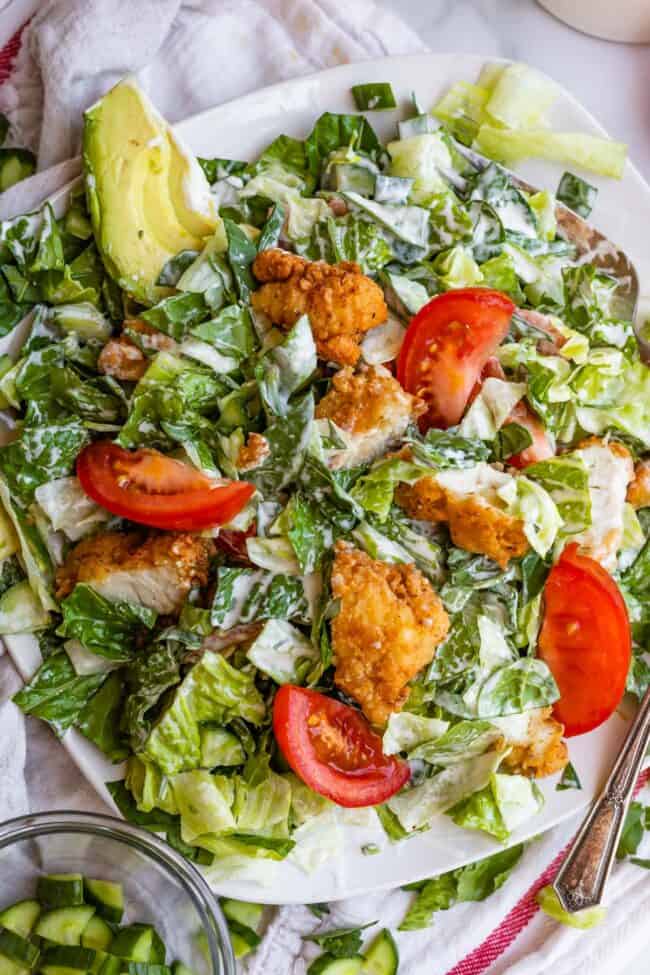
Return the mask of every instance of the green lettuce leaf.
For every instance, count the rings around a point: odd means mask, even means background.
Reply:
[[[144,606],[120,600],[111,602],[85,584],[79,582],[70,594],[61,604],[63,619],[58,631],[60,636],[77,639],[87,648],[100,656],[115,660],[128,660],[133,657],[136,647],[136,641],[143,628],[152,629],[155,623],[157,614]]]
[[[86,707],[88,700],[107,678],[104,673],[87,676],[78,676],[66,652],[59,652],[46,659],[29,683],[14,696],[13,701],[24,713],[32,715],[48,722],[58,736],[62,736],[68,728],[74,724]]]
[[[218,570],[217,587],[211,610],[212,626],[226,631],[236,625],[266,619],[291,619],[307,623],[310,618],[310,610],[305,591],[304,580],[300,577],[242,568],[222,567]]]
[[[221,654],[206,650],[199,662],[193,667],[176,690],[170,704],[155,724],[144,745],[143,755],[156,764],[168,775],[200,767],[201,756],[200,724],[209,721],[224,725],[239,717],[256,726],[264,720],[266,708],[251,675],[232,667]]]

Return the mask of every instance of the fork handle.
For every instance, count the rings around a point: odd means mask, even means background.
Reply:
[[[564,909],[571,913],[600,904],[616,851],[634,787],[643,763],[650,735],[650,687],[644,697],[604,789],[585,819],[553,883],[553,887]]]

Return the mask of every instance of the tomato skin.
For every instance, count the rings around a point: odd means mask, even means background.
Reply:
[[[492,355],[507,333],[515,305],[505,294],[487,288],[464,288],[434,296],[414,317],[409,324],[397,361],[397,378],[408,392],[418,395],[428,403],[429,411],[420,421],[422,431],[431,426],[446,428],[459,423],[473,389],[487,360]]]
[[[549,666],[559,687],[561,697],[554,705],[554,716],[564,724],[566,737],[583,734],[602,724],[616,709],[624,693],[631,657],[631,634],[626,606],[621,593],[611,576],[594,560],[579,553],[577,544],[573,543],[566,548],[548,576],[544,590],[544,617],[538,640],[538,654]]]
[[[90,498],[110,512],[141,524],[166,530],[196,531],[229,521],[242,509],[254,492],[254,486],[246,482],[215,483],[194,468],[154,451],[144,450],[130,452],[110,442],[104,441],[91,444],[84,448],[77,459],[76,472],[83,490]]]
[[[521,400],[513,409],[507,422],[514,422],[527,429],[532,438],[532,443],[522,451],[507,458],[506,464],[522,469],[529,465],[546,460],[556,454],[541,422],[525,401]]]
[[[345,807],[362,807],[376,805],[385,801],[397,792],[410,778],[410,767],[396,757],[383,755],[382,738],[375,733],[359,711],[315,691],[293,685],[283,685],[276,694],[273,715],[273,729],[278,744],[292,770],[314,791]]]

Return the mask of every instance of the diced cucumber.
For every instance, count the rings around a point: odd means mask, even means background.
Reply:
[[[84,886],[86,901],[96,907],[98,916],[115,923],[119,923],[122,919],[124,911],[124,902],[123,889],[120,884],[85,877]]]
[[[383,929],[374,940],[366,952],[363,966],[364,972],[368,975],[396,975],[399,963],[399,954],[397,946],[391,934],[387,929]]]
[[[142,962],[129,962],[127,970],[128,975],[171,975],[171,969],[167,966],[163,964],[154,964]]]
[[[130,961],[154,963],[160,961],[158,948],[154,943],[154,933],[159,942],[159,937],[152,926],[141,923],[135,923],[121,929],[117,932],[111,945],[111,954]]]
[[[101,970],[106,958],[109,957],[105,951],[96,948],[92,945],[86,945],[85,947],[93,948],[95,951],[95,958],[90,971],[93,975],[97,975]],[[121,971],[122,961],[118,959],[114,959],[119,965]],[[83,941],[83,935],[82,937],[82,943]]]
[[[172,975],[195,975],[194,971],[182,962],[180,961],[175,961],[172,965],[171,972],[172,970]]]
[[[404,204],[408,202],[408,198],[414,183],[414,179],[410,177],[404,177],[388,176],[381,174],[377,174],[375,182],[374,198],[376,202],[394,204]]]
[[[362,956],[355,956],[348,958],[336,958],[328,954],[325,954],[318,957],[310,966],[308,970],[308,975],[359,975],[364,969],[364,960]]]
[[[221,907],[224,914],[228,920],[235,921],[256,931],[262,916],[264,908],[263,905],[229,899],[223,899],[221,902]]]
[[[150,952],[150,956],[148,960],[150,964],[164,965],[166,961],[166,947],[160,936],[154,927],[152,930],[152,940]]]
[[[259,935],[249,927],[234,920],[228,920],[228,927],[235,958],[241,958],[248,954],[259,946],[261,939]]]
[[[44,908],[57,908],[84,905],[83,877],[79,874],[44,875],[38,879],[37,888],[37,897]]]
[[[10,906],[0,913],[0,926],[25,938],[30,934],[35,925],[38,920],[41,910],[40,904],[35,900],[27,899],[18,902]]]
[[[122,970],[123,963],[122,959],[116,957],[112,954],[107,954],[103,960],[99,971],[99,975],[119,975]]]
[[[37,962],[40,954],[39,948],[22,936],[14,932],[7,929],[0,929],[0,955],[18,964],[23,968],[31,969],[35,968]]]
[[[3,956],[0,956],[0,975],[30,975],[29,969],[25,968]]]
[[[81,971],[90,971],[95,962],[96,952],[90,948],[71,945],[56,945],[45,949],[40,968],[47,975],[60,975],[64,972],[77,973]]]
[[[32,152],[23,148],[2,148],[0,152],[0,192],[3,192],[18,182],[28,177],[34,173],[36,166],[36,159]]]
[[[330,177],[330,184],[333,190],[358,192],[361,196],[372,196],[375,190],[375,174],[366,167],[347,163],[342,163],[332,166]]]
[[[113,939],[113,931],[105,920],[97,916],[93,916],[84,930],[81,937],[81,942],[82,946],[98,950],[103,952],[107,951]]]
[[[47,912],[41,916],[34,932],[40,937],[61,945],[81,945],[81,936],[91,918],[95,913],[95,908],[90,906],[78,906],[61,908]]]

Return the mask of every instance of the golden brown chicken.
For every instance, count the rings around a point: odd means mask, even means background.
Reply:
[[[447,522],[453,544],[470,552],[487,555],[505,569],[510,560],[524,555],[530,546],[524,531],[523,521],[509,514],[483,494],[476,491],[462,492],[442,484],[434,475],[423,477],[412,485],[400,484],[395,492],[395,500],[412,518],[433,522]],[[408,452],[402,452],[401,456],[409,457]]]
[[[250,432],[246,441],[239,449],[236,462],[238,470],[244,472],[254,469],[262,464],[265,459],[270,455],[270,446],[268,440],[262,435],[255,432]]]
[[[343,542],[337,542],[332,577],[332,593],[340,602],[340,611],[332,622],[332,638],[336,669],[335,684],[358,702],[369,720],[376,726],[384,725],[391,713],[401,709],[408,695],[408,683],[433,657],[437,647],[447,636],[449,620],[441,600],[428,581],[413,565],[395,565],[372,559],[365,553]]]
[[[354,446],[354,463],[359,464],[369,461],[381,454],[403,436],[410,422],[415,420],[427,410],[424,402],[406,392],[386,368],[379,366],[363,366],[356,372],[347,365],[334,375],[329,390],[317,405],[316,414],[317,419],[330,419],[341,429],[352,435]]]
[[[642,460],[637,463],[634,470],[634,477],[628,488],[627,497],[627,501],[636,509],[638,509],[650,506],[650,460]]]
[[[64,599],[78,583],[86,583],[110,601],[122,600],[143,605],[163,615],[179,610],[191,587],[205,585],[208,577],[208,563],[211,541],[193,534],[169,532],[144,539],[140,533],[101,532],[82,541],[71,550],[64,564],[56,573],[57,599]]]
[[[387,309],[381,288],[361,272],[359,266],[350,262],[331,265],[321,261],[310,261],[281,249],[267,249],[258,254],[253,264],[253,274],[262,285],[251,297],[253,308],[268,315],[274,324],[290,329],[303,314],[308,314],[320,359],[353,366],[360,357],[360,340],[365,332],[383,323],[387,317]]]
[[[151,361],[142,349],[125,333],[108,341],[99,355],[98,364],[99,371],[122,381],[137,381],[144,375]],[[177,345],[175,340],[138,319],[124,321],[123,328],[137,333],[141,336],[144,348],[153,353],[164,349],[172,351]]]
[[[564,726],[552,717],[552,707],[546,707],[525,712],[528,719],[527,726],[522,734],[506,737],[511,749],[504,759],[503,765],[509,771],[537,778],[548,776],[562,770],[568,764],[568,749],[562,738]]]

